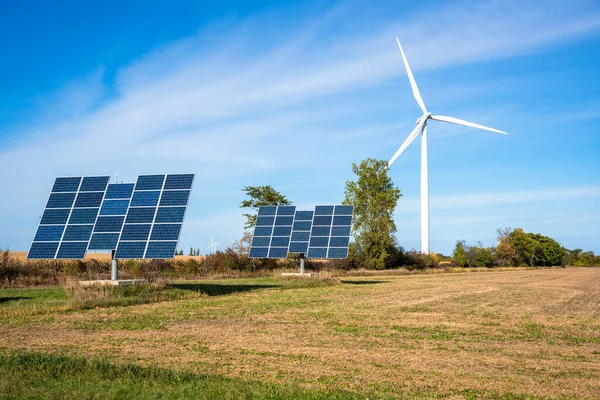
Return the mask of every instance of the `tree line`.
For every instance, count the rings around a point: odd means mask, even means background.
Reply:
[[[359,164],[353,163],[352,170],[356,177],[355,181],[346,181],[343,205],[354,205],[354,220],[352,230],[352,240],[349,247],[349,263],[358,267],[370,269],[398,268],[404,266],[423,268],[439,266],[440,262],[447,262],[459,267],[536,266],[581,265],[600,265],[600,256],[596,256],[593,252],[580,249],[570,250],[563,247],[553,239],[537,233],[528,233],[520,228],[513,229],[509,228],[498,229],[498,244],[494,247],[485,247],[480,244],[470,246],[463,240],[457,242],[451,258],[440,254],[423,254],[413,250],[407,251],[399,244],[395,235],[397,229],[393,217],[393,213],[402,194],[388,175],[388,165],[386,161],[369,158]],[[246,218],[245,229],[255,227],[257,210],[261,206],[294,204],[271,186],[248,186],[243,188],[248,198],[241,202],[240,207],[251,211],[243,214]],[[252,235],[251,231],[246,231],[242,239],[235,242],[233,247],[240,252],[249,252]]]

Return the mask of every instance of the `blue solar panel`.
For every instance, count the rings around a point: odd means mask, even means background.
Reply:
[[[78,209],[73,209],[70,216],[69,220],[69,224],[94,224],[99,210],[98,208],[82,208]]]
[[[352,216],[353,214],[353,206],[349,205],[336,205],[335,208],[334,215],[347,215]]]
[[[326,258],[327,256],[327,248],[310,247],[308,251],[308,257],[311,258],[315,258],[317,259],[322,258]]]
[[[310,232],[303,232],[305,231],[298,232],[294,232],[296,231],[292,232],[291,239],[292,242],[308,242],[308,241],[310,238]]]
[[[297,211],[295,215],[295,221],[312,221],[313,217],[313,211]]]
[[[333,226],[331,229],[331,236],[350,236],[351,228],[351,226]]]
[[[116,250],[115,255],[115,259],[139,259],[144,258],[144,255],[147,242],[124,242],[120,241]]]
[[[109,184],[105,195],[105,199],[130,199],[132,195],[135,184]]]
[[[254,246],[259,247],[268,247],[270,243],[271,238],[270,237],[266,237],[254,236],[252,240],[252,242],[251,246],[254,247]]]
[[[310,239],[310,247],[328,247],[329,239],[330,238],[325,236],[323,237],[318,237],[312,236]]]
[[[59,242],[33,242],[27,256],[27,257],[31,259],[45,259],[54,258],[56,254],[59,244]]]
[[[119,237],[119,233],[94,233],[91,238],[88,250],[112,250],[116,249]]]
[[[328,226],[313,226],[311,232],[311,236],[330,236],[330,227]]]
[[[296,220],[293,225],[293,231],[310,231],[312,226],[312,222],[310,221],[298,221]]]
[[[64,225],[57,225],[43,226],[43,225],[38,227],[38,229],[34,238],[34,241],[42,241],[47,242],[56,241],[60,241],[64,230]]]
[[[179,222],[179,223],[183,222],[184,217],[186,208],[184,207],[159,207],[155,222],[158,223],[174,223]]]
[[[349,237],[330,237],[329,247],[343,247],[347,248],[349,245]]]
[[[129,200],[105,200],[102,205],[102,207],[100,211],[100,215],[123,215],[127,214],[129,204]]]
[[[71,208],[75,199],[76,193],[52,193],[50,196],[48,201],[45,208]]]
[[[323,225],[327,226],[331,225],[332,221],[332,216],[316,216],[316,214],[313,221],[313,225],[316,226],[323,226]]]
[[[177,241],[150,241],[144,258],[150,259],[155,258],[173,258],[176,250]]]
[[[44,213],[40,222],[41,225],[51,225],[66,224],[70,213],[70,209],[45,209]]]
[[[261,207],[260,207],[258,212],[258,216],[275,216],[276,214],[277,206],[263,206]]]
[[[80,259],[84,258],[87,249],[88,241],[84,242],[61,242],[56,258],[61,259]]]
[[[110,177],[106,176],[99,177],[84,177],[79,190],[81,192],[105,192],[109,181]]]
[[[147,207],[135,208],[131,207],[127,215],[126,223],[152,223],[154,220],[154,216],[156,211],[156,207]]]
[[[178,240],[181,228],[181,224],[155,224],[152,230],[151,240],[167,241],[174,240]]]
[[[277,209],[277,215],[284,215],[293,216],[295,213],[296,206],[278,206]]]
[[[89,241],[93,229],[93,225],[68,225],[62,239],[64,241]]]
[[[51,192],[77,192],[82,178],[80,177],[69,177],[67,178],[56,178],[54,185]]]
[[[344,259],[348,257],[348,249],[347,247],[343,248],[331,248],[330,246],[327,256],[327,258],[335,258]]]
[[[150,224],[125,224],[121,233],[120,240],[123,241],[133,241],[148,240],[148,239],[152,225]]]
[[[271,236],[272,230],[273,230],[272,226],[257,226],[254,231],[254,236]]]
[[[105,233],[120,232],[122,227],[125,216],[111,216],[109,217],[98,217],[94,230],[94,232]]]
[[[157,206],[161,191],[149,191],[147,192],[134,192],[130,205],[132,207]]]
[[[274,223],[275,217],[265,216],[258,216],[256,220],[256,225],[257,227],[262,226],[272,226]]]
[[[268,254],[268,247],[252,247],[250,251],[249,257],[252,258],[267,258]]]
[[[293,216],[277,216],[275,220],[275,226],[291,226],[293,223]]]
[[[273,247],[285,247],[287,248],[289,246],[290,238],[289,236],[285,237],[277,237],[273,236],[271,240],[270,246]]]
[[[160,206],[183,206],[187,205],[188,199],[190,194],[190,190],[174,190],[172,191],[164,191],[160,200]]]
[[[77,196],[74,207],[78,208],[87,207],[98,207],[101,205],[104,193],[105,192],[80,192]]]
[[[294,253],[307,253],[308,249],[308,242],[291,242],[289,248],[289,252]]]
[[[173,175],[167,175],[166,181],[164,186],[164,190],[181,189],[191,189],[194,178],[194,174],[175,174]]]
[[[280,248],[274,247],[270,247],[269,252],[268,258],[285,258],[287,257],[288,249],[287,247]]]
[[[163,175],[145,175],[143,176],[139,176],[136,183],[135,190],[162,190],[165,176]]]
[[[332,215],[334,210],[334,206],[316,206],[314,215],[316,216],[321,215]]]
[[[351,215],[349,216],[334,216],[333,221],[333,225],[336,226],[350,226],[352,221],[352,217]]]
[[[273,230],[273,236],[290,236],[292,229],[292,227],[290,226],[275,226]]]

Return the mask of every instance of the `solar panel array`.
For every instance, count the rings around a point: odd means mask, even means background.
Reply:
[[[347,258],[353,211],[353,206],[341,205],[327,205],[325,206],[316,206],[314,211],[296,211],[295,206],[265,206],[259,208],[250,253],[250,258],[286,258],[289,253],[304,253],[310,258]]]
[[[136,184],[128,183],[108,184],[109,177],[79,177],[57,178],[54,185],[27,258],[67,258],[78,259],[83,258],[88,250],[116,250],[115,258],[173,258],[175,253],[194,178],[193,174],[147,175],[139,176]]]

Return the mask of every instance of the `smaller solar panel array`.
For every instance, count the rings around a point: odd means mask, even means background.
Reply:
[[[108,184],[110,177],[79,177],[57,178],[55,182],[27,258],[65,258],[80,259],[84,257],[87,250],[116,250],[115,258],[173,258],[175,253],[189,199],[194,178],[194,174],[178,174],[176,175],[147,175],[139,176],[136,184],[130,183]]]
[[[250,258],[286,258],[289,253],[304,253],[310,258],[347,258],[353,211],[353,206],[341,205],[328,205],[326,206],[316,206],[314,211],[296,211],[295,206],[267,206],[259,208],[250,253]]]
[[[55,182],[27,258],[50,258],[79,259],[85,256],[89,242],[109,180],[109,176],[99,177],[73,177],[57,178]]]

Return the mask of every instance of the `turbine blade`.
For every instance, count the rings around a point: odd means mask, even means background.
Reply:
[[[452,117],[435,115],[432,115],[430,119],[446,122],[464,126],[481,129],[499,133],[507,135],[507,132],[488,127],[478,124],[474,123],[464,120]]]
[[[425,123],[426,119],[422,119],[417,125],[397,151],[388,163],[388,169],[392,164],[398,157],[412,142],[418,136],[422,129]]]
[[[427,114],[427,111],[420,93],[408,62],[402,47],[397,36],[396,39],[403,59],[414,96],[418,104],[422,110],[424,114]]]

